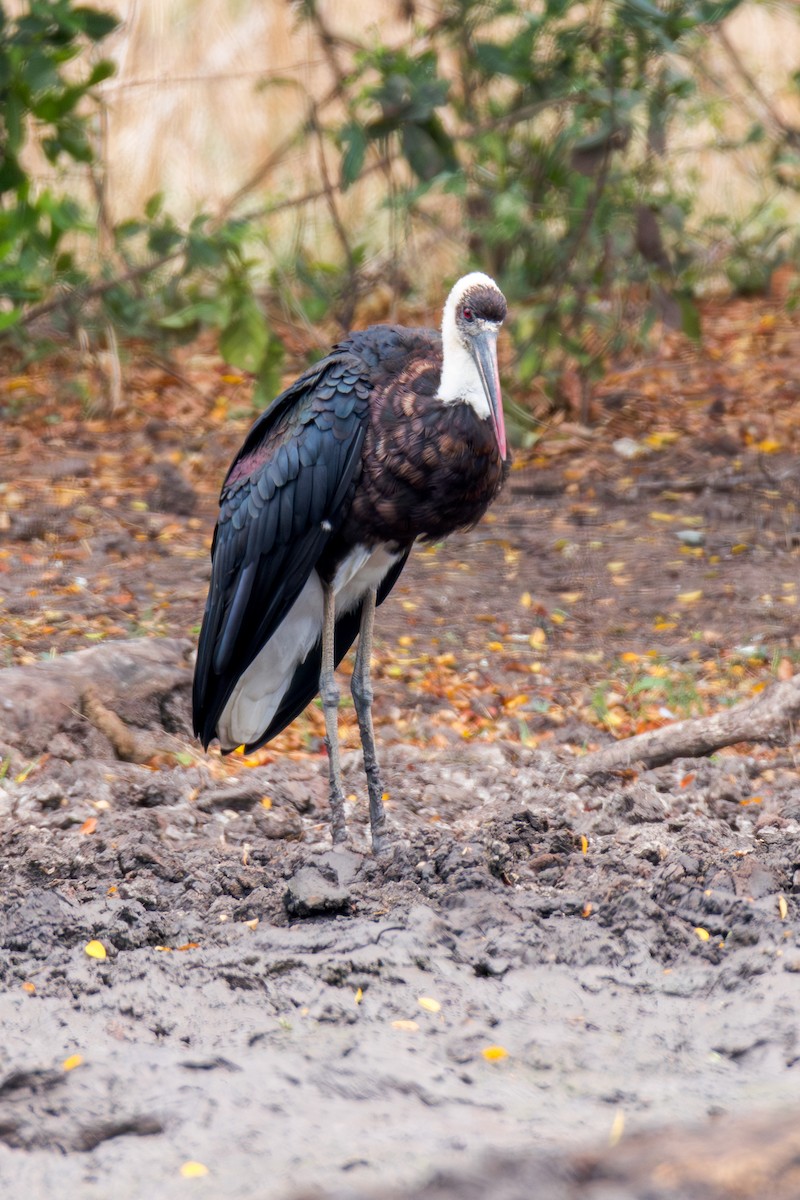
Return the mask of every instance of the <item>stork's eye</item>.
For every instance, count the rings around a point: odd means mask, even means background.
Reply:
[[[474,315],[472,309],[466,306],[462,311],[463,319],[468,322],[470,322],[474,319]]]

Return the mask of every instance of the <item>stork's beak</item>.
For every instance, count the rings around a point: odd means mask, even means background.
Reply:
[[[490,410],[490,416],[502,460],[507,457],[507,445],[497,357],[497,329],[488,329],[474,335],[470,342],[470,347],[479,372]]]

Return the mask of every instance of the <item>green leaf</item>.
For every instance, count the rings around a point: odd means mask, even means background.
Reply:
[[[260,367],[269,342],[269,335],[263,315],[252,297],[244,296],[236,304],[231,320],[220,334],[219,349],[224,360],[230,364],[255,373]]]
[[[368,137],[363,126],[356,123],[351,123],[343,130],[341,135],[345,148],[341,163],[341,178],[342,190],[347,190],[359,176],[362,170],[368,143]]]
[[[681,329],[688,337],[697,342],[701,340],[702,334],[700,312],[690,296],[683,294],[676,297],[681,315]]]
[[[157,192],[148,198],[145,204],[145,216],[151,221],[156,220],[161,213],[163,208],[164,197],[163,192]]]
[[[0,331],[4,331],[8,329],[19,322],[23,314],[22,309],[12,309],[0,312]]]
[[[93,42],[100,41],[119,26],[119,19],[111,13],[104,12],[87,6],[74,8],[72,14],[76,26]]]

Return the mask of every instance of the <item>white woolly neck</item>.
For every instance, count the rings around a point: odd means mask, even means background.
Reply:
[[[472,272],[459,279],[451,290],[444,307],[442,322],[442,341],[443,357],[442,370],[437,399],[446,404],[465,402],[470,404],[481,419],[491,416],[488,402],[475,361],[460,337],[456,323],[456,309],[466,292],[477,286],[487,286],[497,289],[496,282],[483,272]]]

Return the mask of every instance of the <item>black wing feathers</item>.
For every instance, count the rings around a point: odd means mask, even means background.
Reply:
[[[329,355],[279,396],[253,426],[227,474],[220,498],[220,513],[212,545],[212,578],[199,642],[193,692],[194,730],[206,746],[215,735],[218,719],[242,673],[258,654],[296,600],[330,538],[346,514],[359,473],[371,385],[363,364],[357,356],[347,352]]]

